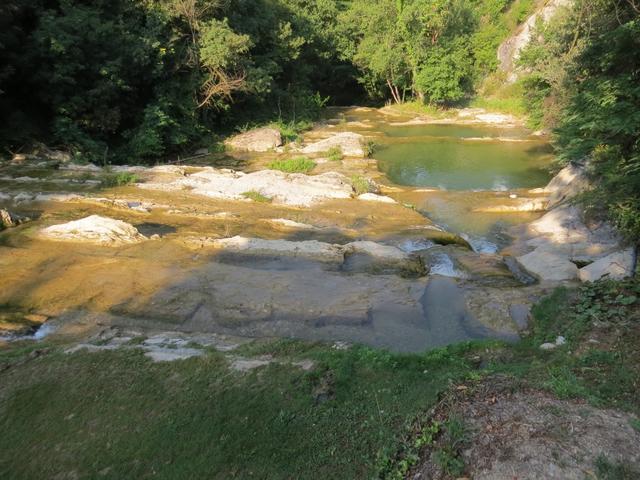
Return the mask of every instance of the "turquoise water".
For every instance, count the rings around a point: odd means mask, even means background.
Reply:
[[[432,187],[450,190],[493,190],[502,191],[520,188],[532,188],[544,186],[550,179],[548,169],[552,156],[547,144],[536,141],[522,141],[526,133],[517,129],[498,129],[467,126],[441,125],[423,125],[417,126],[387,127],[383,129],[384,136],[380,140],[380,145],[375,155],[380,169],[396,184],[420,187]]]

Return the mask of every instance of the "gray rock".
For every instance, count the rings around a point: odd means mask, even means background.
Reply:
[[[531,311],[530,305],[522,304],[513,304],[509,306],[509,313],[512,319],[516,324],[519,330],[523,330],[527,329],[529,322]]]
[[[555,254],[552,250],[541,248],[537,249],[525,255],[516,258],[520,265],[540,280],[549,281],[558,281],[573,280],[577,278],[578,274],[578,269],[576,265],[569,260],[566,256]]]
[[[309,154],[326,152],[335,148],[339,148],[343,155],[353,157],[362,157],[367,156],[364,147],[365,137],[359,134],[351,132],[345,132],[334,135],[328,138],[311,144],[306,146],[302,149],[302,153]]]
[[[249,131],[235,136],[225,141],[225,144],[235,150],[254,152],[266,152],[282,145],[282,138],[279,130],[272,128],[266,127]]]
[[[562,203],[575,197],[591,188],[591,184],[588,179],[584,167],[571,164],[561,170],[550,182],[544,189],[550,196],[547,208],[551,209]]]
[[[139,184],[138,188],[166,191],[177,191],[190,188],[191,193],[212,198],[246,201],[245,192],[257,192],[277,203],[295,206],[309,206],[328,199],[346,199],[351,197],[352,189],[350,182],[345,176],[334,172],[329,172],[318,175],[290,174],[273,170],[264,170],[246,174],[232,170],[208,168],[184,177],[172,178],[165,182],[148,182]]]
[[[578,275],[582,282],[593,282],[605,278],[616,280],[620,280],[633,275],[636,261],[635,248],[631,247],[624,250],[617,251],[597,260],[593,263],[580,269]]]
[[[40,235],[45,238],[53,240],[66,241],[77,241],[95,243],[103,245],[118,245],[136,243],[147,239],[133,226],[125,222],[95,215],[93,215],[82,219],[58,225],[51,226],[40,231]]]
[[[551,0],[527,19],[525,23],[519,28],[516,34],[510,37],[501,44],[498,50],[498,59],[500,62],[500,70],[511,73],[509,80],[514,81],[518,76],[513,74],[513,71],[523,49],[529,44],[535,33],[537,23],[541,21],[545,24],[555,16],[559,9],[570,4],[573,0]]]

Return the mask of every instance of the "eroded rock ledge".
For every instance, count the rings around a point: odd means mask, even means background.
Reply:
[[[571,202],[575,197],[591,187],[584,168],[573,164],[562,169],[543,191],[550,194],[548,212],[538,220],[529,224],[523,236],[515,247],[519,252],[516,256],[517,261],[528,271],[541,280],[546,281],[565,281],[570,280],[595,281],[603,278],[620,279],[633,275],[635,271],[636,259],[635,247],[627,245],[613,226],[605,220],[587,221],[582,210]]]

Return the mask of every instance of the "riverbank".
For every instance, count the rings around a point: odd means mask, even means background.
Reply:
[[[201,352],[185,360],[156,363],[141,346],[166,342],[166,351],[183,352],[168,336],[136,336],[135,332],[110,332],[89,340],[84,348],[70,350],[67,343],[51,340],[38,344],[16,344],[0,353],[0,423],[7,434],[0,439],[0,472],[11,478],[120,478],[127,476],[166,478],[212,478],[246,478],[251,476],[273,478],[374,478],[493,478],[510,465],[545,478],[577,478],[589,471],[596,478],[634,478],[640,468],[635,446],[640,438],[638,384],[639,380],[637,282],[599,284],[576,292],[561,290],[535,308],[531,334],[516,346],[494,343],[464,344],[426,353],[400,356],[359,346],[267,340],[237,344],[229,337],[201,346],[207,339],[192,337],[187,348]],[[550,351],[538,347],[562,334],[567,343]],[[524,419],[508,412],[527,405],[539,412]],[[527,446],[541,455],[522,458],[519,448]],[[487,433],[495,437],[490,449],[483,447]],[[468,405],[490,405],[482,411]]]

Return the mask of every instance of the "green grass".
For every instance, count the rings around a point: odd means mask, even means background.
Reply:
[[[612,462],[603,455],[599,455],[594,463],[596,470],[598,480],[634,480],[640,478],[640,472],[634,469],[629,465],[625,463]]]
[[[292,159],[276,160],[268,164],[268,167],[273,170],[277,170],[289,173],[308,173],[316,167],[316,163],[307,157],[297,157]]]
[[[327,158],[331,161],[341,161],[344,157],[342,150],[339,146],[335,146],[337,147],[332,147],[327,153]]]
[[[300,140],[301,134],[305,131],[310,130],[313,126],[313,122],[304,120],[300,121],[294,121],[288,122],[280,121],[270,124],[270,126],[279,130],[283,139],[284,143],[291,143]]]
[[[397,434],[410,420],[436,402],[440,392],[468,375],[470,369],[462,354],[471,347],[444,349],[422,355],[402,356],[360,347],[341,352],[324,345],[295,342],[277,342],[248,348],[272,353],[278,357],[311,358],[317,367],[309,373],[290,365],[274,364],[246,374],[230,371],[223,355],[209,351],[206,356],[173,363],[153,363],[136,350],[65,354],[53,346],[51,352],[31,361],[26,350],[18,360],[16,354],[0,353],[0,365],[14,365],[1,374],[0,393],[0,456],[0,475],[14,480],[36,478],[65,478],[73,473],[80,478],[145,478],[151,476],[158,479],[267,478],[372,478],[378,474],[380,459],[397,448]]]
[[[281,361],[244,374],[229,369],[227,356],[209,349],[204,356],[174,363],[153,363],[136,349],[66,354],[55,344],[14,345],[0,351],[0,430],[0,477],[15,479],[80,477],[113,479],[154,477],[159,479],[264,478],[401,478],[417,463],[422,447],[431,447],[441,468],[453,476],[462,475],[465,468],[461,454],[468,440],[467,428],[454,417],[437,425],[427,413],[450,387],[496,374],[512,376],[514,390],[522,386],[547,390],[562,398],[583,398],[595,405],[640,412],[640,361],[636,350],[640,339],[638,299],[640,283],[635,280],[623,282],[599,282],[574,290],[558,289],[534,308],[531,335],[518,344],[508,345],[497,341],[456,345],[422,354],[401,355],[359,346],[339,351],[326,344],[287,340],[262,340],[243,345],[233,354],[250,357],[268,354]],[[597,459],[598,478],[636,478],[627,466]],[[539,350],[539,344],[558,335],[567,337],[567,346],[548,352]],[[316,366],[308,373],[288,362],[310,358]],[[476,356],[482,356],[484,368],[478,371]],[[598,334],[598,345],[587,341]]]
[[[138,182],[139,178],[136,174],[131,173],[127,172],[122,172],[115,174],[109,174],[102,179],[101,185],[104,187],[118,187],[127,185]]]
[[[257,191],[253,190],[245,192],[244,193],[243,191],[242,196],[253,201],[261,203],[271,203],[272,199],[264,195]]]
[[[603,281],[584,285],[575,290],[560,288],[537,304],[532,313],[535,319],[530,336],[511,348],[508,356],[493,365],[494,371],[513,375],[525,379],[534,386],[548,390],[561,398],[582,398],[597,406],[615,407],[640,413],[640,360],[636,346],[640,343],[640,281],[635,279],[621,282]],[[539,344],[553,341],[559,335],[565,336],[567,345],[550,352],[540,351]]]
[[[370,181],[366,177],[359,175],[353,175],[351,178],[352,187],[356,196],[361,195],[367,193],[372,193],[374,190]]]

